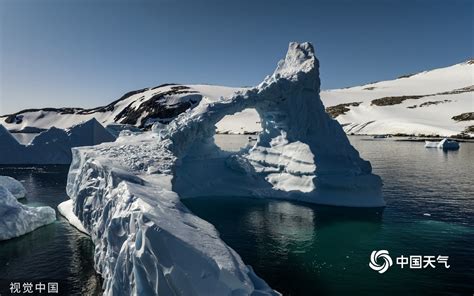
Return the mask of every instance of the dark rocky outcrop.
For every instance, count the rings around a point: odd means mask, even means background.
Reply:
[[[414,95],[410,96],[395,96],[385,97],[377,99],[375,99],[371,101],[371,105],[381,106],[385,106],[396,105],[401,103],[406,100],[411,99],[418,99],[424,97],[421,95]]]
[[[329,107],[326,108],[326,112],[333,118],[335,118],[346,113],[346,112],[350,111],[350,108],[348,107],[354,106],[354,107],[358,106],[363,102],[349,102],[351,103],[346,103],[333,106]]]
[[[186,86],[179,85],[175,86],[172,86],[170,90],[157,92],[149,99],[142,103],[137,107],[132,105],[136,102],[133,102],[119,113],[114,119],[114,121],[124,124],[137,125],[141,128],[144,128],[151,124],[151,122],[158,121],[164,123],[168,123],[173,118],[190,108],[194,107],[201,100],[202,96],[197,92],[192,90]],[[189,94],[188,98],[184,97],[179,103],[173,104],[169,104],[167,97],[174,95],[182,95],[184,94]]]
[[[453,120],[458,121],[467,121],[474,120],[474,112],[466,112],[452,117]]]

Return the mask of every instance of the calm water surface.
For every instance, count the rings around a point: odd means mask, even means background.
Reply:
[[[422,142],[397,142],[385,139],[372,141],[359,137],[351,137],[351,141],[364,158],[371,161],[375,172],[384,179],[384,196],[388,204],[384,211],[344,209],[278,201],[239,198],[231,199],[212,198],[185,200],[185,204],[195,213],[215,225],[225,242],[235,249],[250,266],[274,288],[286,295],[472,295],[474,291],[474,260],[473,256],[474,234],[474,190],[472,173],[474,169],[474,144],[463,143],[459,151],[445,153],[436,149],[425,149]],[[93,269],[93,247],[89,238],[68,225],[60,215],[57,222],[19,238],[0,243],[0,280],[60,280],[69,295],[95,295],[100,293],[100,281]],[[66,198],[65,187],[67,167],[0,168],[0,175],[9,175],[23,181],[29,193],[26,203],[33,205],[48,205],[54,207]],[[385,274],[378,274],[368,267],[370,252],[382,249],[387,249],[392,257],[403,255],[449,255],[450,270],[444,268],[413,270],[392,266]],[[248,136],[243,136],[240,141],[247,141]]]
[[[462,143],[459,151],[444,152],[437,149],[427,149],[423,147],[424,143],[395,141],[391,139],[371,140],[361,137],[350,137],[351,141],[364,158],[371,161],[375,172],[384,179],[384,197],[388,204],[382,215],[372,211],[334,208],[277,201],[209,198],[203,199],[190,199],[183,201],[191,210],[216,226],[224,240],[240,254],[245,262],[253,267],[271,286],[287,295],[472,295],[474,291],[474,177],[474,143]],[[378,274],[368,267],[370,252],[381,249],[387,249],[392,257],[403,255],[449,255],[450,270],[441,265],[434,269],[415,270],[407,268],[401,269],[396,265],[383,274]]]

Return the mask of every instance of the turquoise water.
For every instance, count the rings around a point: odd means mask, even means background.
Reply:
[[[360,210],[326,207],[280,201],[239,198],[225,199],[214,197],[183,201],[193,212],[215,225],[225,242],[235,249],[254,270],[273,287],[287,295],[472,295],[474,291],[474,260],[473,256],[474,234],[474,190],[472,173],[474,169],[474,144],[462,144],[459,151],[445,153],[436,149],[424,149],[422,143],[385,140],[369,141],[359,137],[351,137],[351,141],[366,159],[371,161],[375,172],[384,179],[384,195],[388,206],[383,210]],[[58,221],[19,238],[0,243],[0,291],[4,292],[10,281],[58,280],[63,295],[100,295],[100,279],[93,269],[93,246],[89,238],[69,225],[62,217],[58,216]],[[0,168],[0,175],[9,175],[23,181],[29,193],[25,203],[33,205],[48,205],[54,207],[67,198],[65,191],[67,167],[48,166],[40,167]],[[450,270],[444,268],[413,270],[392,266],[385,274],[379,274],[368,267],[370,252],[382,249],[388,250],[393,258],[400,255],[449,255]]]
[[[474,291],[474,190],[472,173],[474,169],[474,144],[462,144],[460,150],[446,153],[442,151],[425,149],[423,143],[386,140],[371,141],[360,137],[351,137],[351,141],[363,157],[371,161],[375,172],[384,179],[384,195],[388,206],[383,210],[354,210],[277,201],[239,198],[232,199],[212,198],[184,200],[185,204],[196,214],[214,224],[221,234],[222,238],[242,256],[243,260],[273,287],[287,295],[472,295]],[[449,256],[449,270],[438,264],[436,269],[402,269],[396,264],[381,275],[368,267],[369,257],[372,251],[387,249],[393,258],[402,255]]]

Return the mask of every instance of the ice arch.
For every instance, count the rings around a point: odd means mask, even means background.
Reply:
[[[68,177],[67,193],[73,201],[74,211],[95,244],[95,267],[104,279],[104,295],[278,295],[243,262],[239,255],[222,241],[217,230],[210,224],[191,213],[180,201],[181,197],[207,195],[237,195],[295,199],[325,204],[364,207],[377,207],[385,204],[380,194],[382,184],[379,177],[372,174],[370,164],[360,158],[358,152],[352,147],[339,124],[327,115],[319,97],[319,83],[318,62],[309,43],[291,43],[285,59],[280,62],[275,72],[256,87],[217,99],[204,96],[197,106],[182,113],[167,125],[155,124],[152,132],[137,134],[131,132],[122,135],[114,142],[89,147],[73,148],[73,158]],[[262,120],[263,130],[253,148],[235,154],[223,153],[214,143],[215,124],[226,115],[235,113],[249,107],[256,108]]]
[[[319,97],[319,63],[315,56],[313,46],[308,43],[291,43],[286,57],[278,64],[277,69],[258,86],[230,97],[202,104],[178,117],[170,125],[158,130],[165,139],[170,139],[173,144],[171,149],[178,160],[174,176],[173,190],[183,197],[191,197],[208,195],[244,195],[295,199],[324,204],[348,206],[378,207],[385,205],[380,193],[382,183],[379,177],[372,174],[370,163],[360,158],[359,153],[352,147],[338,122],[329,117]],[[248,108],[255,108],[259,114],[263,131],[259,134],[257,142],[251,149],[231,155],[220,152],[214,144],[212,138],[215,132],[215,125],[225,116]]]

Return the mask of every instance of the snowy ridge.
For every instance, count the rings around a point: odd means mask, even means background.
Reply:
[[[361,134],[393,134],[450,136],[463,133],[474,136],[474,99],[473,95],[474,85],[474,64],[472,60],[448,67],[403,76],[394,80],[377,82],[348,88],[322,91],[321,98],[329,113],[342,124],[346,133]],[[73,108],[49,108],[24,110],[14,114],[0,116],[0,124],[12,131],[35,131],[47,129],[53,126],[64,129],[95,117],[102,125],[125,124],[141,128],[150,128],[154,122],[168,123],[178,115],[197,106],[202,99],[215,101],[223,97],[228,97],[239,91],[245,91],[249,89],[207,85],[193,85],[165,84],[155,87],[132,91],[106,106],[91,109]],[[254,109],[245,109],[235,116],[227,116],[217,123],[218,133],[240,134],[261,132],[260,118]],[[283,62],[278,72],[282,75],[291,75],[292,68],[287,68]],[[471,120],[457,120],[470,115]],[[300,57],[291,57],[295,61],[304,56],[303,52]],[[312,67],[308,64],[303,67]]]
[[[468,126],[474,126],[474,116],[471,116],[471,120],[457,120],[456,116],[469,112],[474,113],[474,63],[468,61],[448,67],[423,72],[389,81],[384,81],[343,89],[323,91],[321,95],[326,107],[330,107],[327,111],[343,108],[346,104],[344,112],[336,112],[333,116],[344,126],[344,130],[348,133],[361,134],[392,134],[452,136],[463,133],[474,135],[474,128],[469,131]]]
[[[339,124],[328,116],[319,97],[319,82],[318,63],[311,43],[291,43],[285,59],[279,63],[277,70],[257,87],[218,97],[213,92],[215,88],[202,87],[200,93],[206,93],[197,105],[181,113],[166,125],[156,121],[150,133],[122,133],[116,142],[73,149],[73,159],[68,177],[67,193],[73,201],[73,210],[95,243],[95,268],[104,278],[105,295],[273,295],[277,294],[244,263],[237,253],[224,243],[212,225],[194,215],[180,202],[180,198],[217,194],[296,199],[327,204],[378,207],[385,204],[380,194],[381,179],[371,173],[370,163],[361,159],[357,151],[352,147]],[[214,144],[215,124],[227,115],[242,111],[247,108],[255,108],[262,119],[263,131],[254,147],[232,155],[221,150]]]
[[[89,109],[75,108],[54,108],[32,109],[25,110],[12,114],[0,116],[0,124],[4,125],[10,131],[40,131],[55,127],[61,129],[66,129],[94,118],[103,125],[124,124],[142,128],[149,128],[155,122],[167,123],[181,113],[196,106],[203,97],[213,100],[217,100],[222,96],[227,96],[242,89],[229,87],[206,85],[192,85],[164,84],[159,86],[130,92],[106,106]]]

